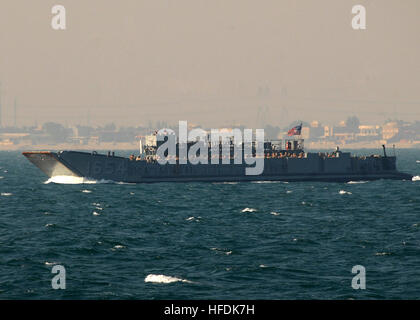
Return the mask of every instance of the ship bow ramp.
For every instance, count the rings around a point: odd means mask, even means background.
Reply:
[[[32,163],[36,166],[49,177],[60,176],[69,176],[82,177],[82,175],[79,171],[68,164],[60,157],[58,153],[47,151],[37,151],[35,152],[23,152],[22,154]]]

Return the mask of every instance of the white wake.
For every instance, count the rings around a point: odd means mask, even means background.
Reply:
[[[97,180],[83,177],[67,176],[53,176],[43,183],[47,184],[51,183],[62,184],[96,184],[111,183],[115,183],[114,181],[101,179],[102,180]]]

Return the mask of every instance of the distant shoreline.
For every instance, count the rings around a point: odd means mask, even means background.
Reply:
[[[66,143],[58,144],[25,145],[21,144],[16,145],[12,144],[4,145],[0,144],[0,151],[43,151],[66,150],[77,150],[90,151],[99,150],[122,151],[130,151],[138,149],[137,143],[131,143],[125,142],[123,143],[104,143],[91,145],[71,144]],[[305,142],[305,150],[334,150],[338,146],[342,149],[382,149],[382,141],[374,141],[376,142],[363,143],[341,144],[330,142]],[[405,142],[399,142],[391,144],[386,144],[387,148],[391,148],[395,144],[395,149],[420,149],[420,141],[415,143]]]

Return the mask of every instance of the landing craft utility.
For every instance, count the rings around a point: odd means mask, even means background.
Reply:
[[[396,157],[387,155],[383,145],[383,155],[355,156],[347,152],[340,151],[338,147],[335,151],[327,153],[313,153],[304,151],[304,140],[291,138],[284,141],[254,141],[247,146],[247,143],[235,143],[233,138],[218,142],[215,148],[214,142],[207,142],[206,154],[201,154],[197,157],[207,156],[207,163],[193,163],[184,155],[199,142],[176,143],[172,161],[168,161],[164,164],[159,163],[158,150],[168,139],[159,139],[157,133],[146,137],[144,147],[141,143],[141,155],[126,157],[116,156],[112,153],[104,154],[70,151],[49,152],[51,151],[23,152],[26,157],[49,177],[60,176],[71,176],[99,180],[108,180],[133,183],[205,181],[219,182],[242,181],[322,181],[343,182],[363,180],[390,179],[411,180],[412,175],[398,171],[396,167]],[[263,167],[261,174],[250,175],[246,173],[250,162],[237,162],[238,153],[242,158],[254,157],[258,160],[262,161]],[[300,135],[301,125],[290,130],[288,135]],[[251,150],[251,155],[247,154],[246,149]],[[179,152],[186,147],[186,153]],[[264,150],[259,156],[258,150]]]

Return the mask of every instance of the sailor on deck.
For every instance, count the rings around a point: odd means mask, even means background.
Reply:
[[[335,151],[335,155],[336,157],[340,157],[340,156],[342,152],[339,150],[339,146],[337,146]]]

